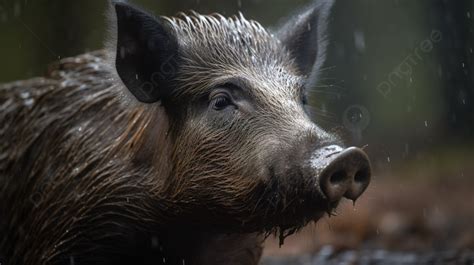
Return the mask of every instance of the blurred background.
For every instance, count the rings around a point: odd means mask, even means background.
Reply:
[[[338,0],[330,22],[330,47],[322,81],[311,93],[311,104],[315,107],[314,120],[329,130],[341,134],[350,144],[364,147],[372,158],[375,170],[374,180],[364,198],[354,206],[348,203],[342,206],[337,217],[329,218],[309,227],[300,235],[289,238],[281,249],[270,237],[266,253],[269,257],[305,253],[330,256],[348,249],[374,248],[413,251],[454,250],[458,258],[465,249],[474,251],[474,50],[474,0],[355,0]],[[49,64],[59,59],[102,48],[106,33],[105,14],[108,5],[106,0],[0,0],[0,83],[42,75]],[[225,15],[232,15],[240,11],[248,18],[257,20],[266,26],[275,25],[293,10],[309,2],[308,0],[176,0],[172,1],[136,0],[134,2],[161,15],[172,15],[179,11],[194,10],[203,13],[219,12]]]

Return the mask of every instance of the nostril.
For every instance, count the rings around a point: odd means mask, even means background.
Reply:
[[[335,185],[343,183],[347,180],[347,173],[344,171],[338,171],[331,175],[331,176],[329,180],[332,185]]]
[[[354,176],[354,178],[353,182],[344,197],[355,201],[358,197],[359,198],[366,189],[369,184],[371,175],[369,167],[363,167],[362,169],[358,170]]]
[[[369,179],[370,173],[369,168],[366,167],[358,171],[357,172],[354,177],[354,182],[358,183],[362,183],[363,184],[369,181]]]
[[[321,176],[321,186],[322,190],[327,198],[332,202],[339,201],[344,195],[350,187],[351,184],[350,177],[345,170],[338,170],[333,173],[329,170]]]

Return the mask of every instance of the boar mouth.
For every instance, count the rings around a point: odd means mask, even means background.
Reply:
[[[326,215],[332,216],[340,201],[329,201],[313,181],[300,181],[305,178],[302,175],[290,177],[285,177],[286,180],[294,180],[292,183],[282,182],[282,178],[272,174],[270,183],[267,183],[263,191],[256,194],[261,194],[257,204],[259,206],[257,212],[264,212],[261,225],[263,232],[267,235],[278,235],[282,245],[285,238],[297,232],[311,222],[317,222]]]
[[[317,206],[309,206],[304,202],[299,205],[294,204],[287,207],[292,209],[282,209],[272,217],[271,216],[272,221],[268,220],[267,224],[272,224],[269,226],[265,227],[264,232],[266,237],[272,235],[278,237],[280,246],[284,244],[284,240],[288,237],[296,233],[306,226],[310,223],[316,223],[326,215],[331,216],[333,215],[335,209],[337,208],[338,202],[328,203],[329,202],[320,201]]]

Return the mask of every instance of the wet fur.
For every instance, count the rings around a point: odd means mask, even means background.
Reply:
[[[166,166],[170,164],[160,153],[169,152],[167,133],[167,121],[161,119],[166,115],[150,115],[139,107],[132,111],[113,93],[118,87],[106,70],[102,52],[63,60],[47,77],[1,86],[2,128],[2,143],[2,155],[0,160],[1,230],[0,250],[10,264],[63,264],[74,260],[75,264],[125,264],[139,260],[188,259],[191,251],[179,242],[179,250],[170,250],[165,254],[157,250],[175,247],[173,241],[182,232],[183,238],[192,237],[203,246],[218,241],[234,242],[231,236],[204,236],[180,226],[181,221],[170,222],[184,210],[179,204],[162,195],[165,178],[171,170]],[[258,261],[260,245],[254,240],[244,248],[253,248],[252,252],[245,251],[244,256]],[[193,259],[210,259],[203,252],[199,255],[193,255]],[[250,235],[243,238],[240,234],[235,242],[257,237]],[[169,234],[173,224],[180,230],[174,234]],[[165,232],[159,224],[169,223]],[[168,244],[163,244],[161,240],[168,237]],[[237,246],[231,252],[240,252]],[[154,256],[147,256],[155,250]],[[193,264],[191,259],[187,264]]]
[[[0,255],[5,257],[9,265],[78,264],[154,264],[158,262],[172,264],[222,264],[258,264],[263,235],[278,228],[282,231],[294,231],[318,216],[306,216],[308,208],[301,200],[289,200],[311,183],[281,183],[271,179],[280,169],[270,167],[266,161],[289,158],[276,156],[308,136],[314,145],[333,141],[333,137],[312,124],[299,102],[305,81],[303,74],[295,66],[290,54],[275,37],[256,22],[246,20],[243,16],[225,18],[219,15],[182,14],[173,18],[164,18],[175,33],[180,36],[180,46],[184,52],[172,96],[173,104],[138,104],[127,93],[110,64],[111,55],[103,51],[63,60],[51,68],[46,77],[4,85],[0,87],[0,222]],[[212,87],[236,75],[244,78],[255,102],[255,113],[229,121],[219,120],[208,121],[198,114],[201,106],[198,102]],[[320,198],[305,198],[322,202],[310,206],[313,211],[322,212],[331,207]],[[298,175],[296,167],[291,174]]]

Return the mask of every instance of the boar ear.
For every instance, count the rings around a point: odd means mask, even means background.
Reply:
[[[172,80],[177,71],[177,65],[178,43],[175,34],[173,34],[167,23],[161,18],[156,18],[128,4],[122,2],[114,1],[113,4],[115,9],[117,20],[117,36],[116,59],[115,64],[118,74],[125,85],[138,101],[146,103],[151,103],[159,101],[169,92]]]
[[[326,37],[328,24],[329,14],[333,5],[334,0],[317,0],[294,15],[279,28],[277,32],[277,36],[283,44],[294,56],[296,65],[301,74],[307,75],[311,77],[318,72],[325,60],[325,56],[327,45],[327,41]]]

